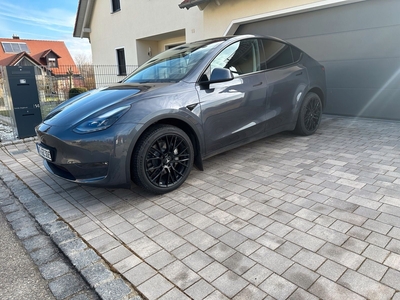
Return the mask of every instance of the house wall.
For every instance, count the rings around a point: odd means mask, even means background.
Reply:
[[[319,0],[244,0],[220,0],[220,5],[213,1],[208,4],[204,10],[204,38],[219,36],[223,36],[232,21],[236,19],[241,19],[247,17],[251,17],[265,13],[272,12],[313,3],[323,2]]]
[[[164,51],[167,45],[193,41],[216,36],[223,36],[234,20],[245,18],[267,13],[314,3],[327,2],[325,0],[227,0],[211,1],[202,12],[197,6],[188,9],[180,9],[178,5],[181,1],[171,0],[154,1],[144,0],[121,0],[121,11],[111,13],[111,0],[95,1],[90,27],[91,27],[90,37],[92,49],[93,64],[115,65],[117,60],[116,55],[116,49],[125,47],[126,65],[141,65],[150,58],[148,54],[150,47],[152,56]]]
[[[95,1],[90,27],[91,31],[90,36],[92,51],[93,63],[104,65],[115,65],[117,61],[116,54],[116,48],[125,48],[126,65],[139,65],[149,59],[148,52],[150,46],[152,57],[165,49],[165,45],[177,42],[188,42],[201,39],[203,38],[203,14],[199,9],[183,10],[178,7],[179,1],[173,0],[152,1],[146,0],[121,0],[121,10],[114,13],[111,12],[111,0]]]

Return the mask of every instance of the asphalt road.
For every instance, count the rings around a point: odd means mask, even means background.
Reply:
[[[32,300],[36,299],[40,300],[55,299],[48,287],[47,281],[43,279],[38,269],[13,231],[5,218],[4,213],[0,210],[0,281],[0,299],[5,300],[17,299],[20,300],[28,299]]]

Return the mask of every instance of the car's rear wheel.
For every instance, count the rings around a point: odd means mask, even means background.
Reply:
[[[174,126],[164,125],[156,125],[147,130],[139,140],[133,154],[132,165],[132,178],[135,183],[153,193],[160,194],[169,192],[181,186],[188,176],[192,168],[194,156],[194,152],[191,140],[184,131]]]
[[[322,103],[320,98],[316,93],[311,92],[306,95],[304,100],[300,109],[298,118],[295,130],[295,132],[301,135],[307,136],[315,133],[319,126],[321,120],[322,112]]]

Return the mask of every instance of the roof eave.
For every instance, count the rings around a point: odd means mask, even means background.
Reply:
[[[73,35],[73,37],[88,38],[90,38],[90,33],[91,31],[90,26],[95,0],[79,0],[78,8],[75,21],[75,25]]]
[[[208,5],[211,0],[189,0],[185,1],[178,5],[182,10],[183,8],[190,9],[191,7],[198,6],[200,10],[202,10]]]

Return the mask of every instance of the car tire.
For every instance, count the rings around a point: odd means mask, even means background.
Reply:
[[[166,125],[156,125],[149,128],[140,138],[133,153],[132,166],[132,180],[139,186],[155,194],[163,194],[174,190],[181,186],[188,176],[193,166],[194,154],[193,146],[191,141],[187,134],[182,130],[174,126]]]
[[[301,106],[298,117],[297,123],[295,128],[295,132],[301,135],[306,136],[314,134],[318,128],[321,121],[322,113],[322,102],[320,98],[317,94],[311,92],[306,95]]]

